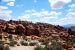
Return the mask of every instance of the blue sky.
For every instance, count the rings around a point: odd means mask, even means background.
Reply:
[[[9,19],[17,20],[21,19],[19,20],[25,20],[35,22],[39,22],[48,23],[56,25],[62,25],[71,24],[75,24],[75,0],[0,0],[0,19],[11,20]]]

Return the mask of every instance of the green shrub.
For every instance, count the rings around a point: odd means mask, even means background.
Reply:
[[[44,48],[40,46],[38,46],[33,50],[44,50]]]
[[[29,45],[31,46],[35,46],[36,44],[36,42],[30,42]]]
[[[28,43],[24,41],[21,41],[20,44],[24,46],[28,46]]]

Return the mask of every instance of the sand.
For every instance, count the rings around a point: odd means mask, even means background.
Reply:
[[[10,50],[34,50],[35,46],[17,46],[15,47],[10,47]]]

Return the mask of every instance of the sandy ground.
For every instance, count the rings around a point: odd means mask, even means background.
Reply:
[[[15,47],[10,47],[10,50],[34,50],[35,46],[17,46]]]
[[[10,50],[34,50],[35,46],[17,46],[15,47],[10,47]],[[75,50],[75,48],[72,49]],[[64,48],[64,50],[65,50],[65,49]]]

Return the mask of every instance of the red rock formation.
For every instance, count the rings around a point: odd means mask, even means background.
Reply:
[[[10,34],[17,34],[22,35],[26,35],[30,36],[31,35],[35,35],[39,36],[43,34],[41,33],[44,33],[44,35],[49,36],[51,36],[51,34],[54,34],[59,36],[60,35],[62,34],[60,32],[64,32],[63,34],[65,34],[65,33],[64,31],[68,32],[64,29],[64,28],[58,25],[58,26],[53,25],[45,23],[41,23],[37,22],[39,23],[35,23],[24,21],[15,21],[11,20],[9,21],[1,21],[0,24],[0,29],[1,27],[0,32],[4,31],[2,32],[6,32]],[[70,33],[69,32],[67,33],[66,34]],[[62,36],[64,37],[65,35]]]

